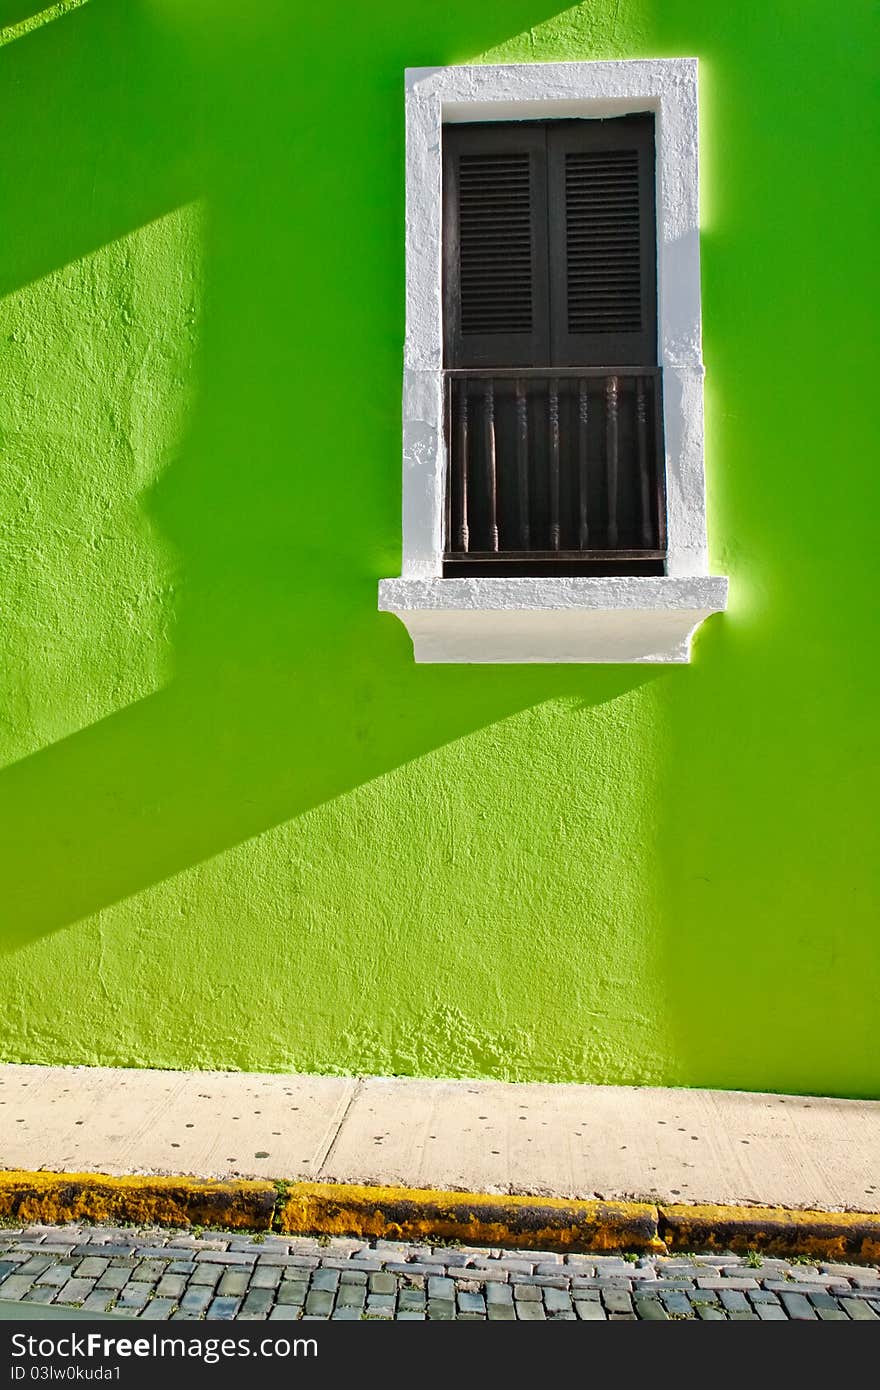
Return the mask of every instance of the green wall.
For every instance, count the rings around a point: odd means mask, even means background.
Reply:
[[[867,3],[606,0],[557,14],[552,0],[232,5],[200,0],[96,0],[53,8],[9,0],[0,5],[0,367],[2,694],[0,705],[0,1056],[12,1061],[413,1073],[697,1085],[877,1095],[880,969],[872,906],[876,655],[872,644],[876,466],[873,187],[867,173],[878,124],[869,71],[877,37]],[[702,59],[707,460],[713,571],[731,575],[731,611],[704,626],[691,667],[416,667],[403,626],[376,611],[376,579],[399,572],[403,68],[487,57],[510,60],[678,54]]]

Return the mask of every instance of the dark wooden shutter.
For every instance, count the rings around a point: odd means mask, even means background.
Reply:
[[[652,366],[657,362],[654,116],[649,112],[612,119],[448,125],[444,127],[444,334],[446,367]]]
[[[556,123],[548,128],[549,228],[551,349],[553,365],[613,366],[657,364],[657,346],[654,117],[648,113],[620,118]]]
[[[547,152],[545,128],[527,123],[444,126],[444,264],[445,354],[447,367],[528,366],[545,363],[549,353]]]

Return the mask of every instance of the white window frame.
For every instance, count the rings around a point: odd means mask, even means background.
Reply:
[[[409,69],[406,74],[406,332],[403,401],[403,549],[401,577],[379,582],[379,608],[397,614],[411,632],[416,662],[687,662],[693,633],[705,618],[726,608],[727,578],[709,575],[706,533],[699,243],[697,60],[674,59]],[[667,510],[668,573],[662,577],[442,578],[443,517],[447,459],[443,425],[442,128],[447,123],[609,117],[649,110],[655,113],[656,143],[659,362],[662,370]]]

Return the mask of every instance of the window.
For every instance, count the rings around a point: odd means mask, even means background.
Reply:
[[[380,581],[379,605],[406,623],[417,661],[688,661],[692,633],[706,617],[726,607],[727,580],[708,573],[705,525],[697,171],[696,61],[540,64],[414,70],[407,74],[407,327],[404,374],[403,556],[401,577]]]
[[[665,517],[657,339],[653,113],[604,120],[465,124],[444,127],[444,347],[447,450],[444,575],[663,574]]]

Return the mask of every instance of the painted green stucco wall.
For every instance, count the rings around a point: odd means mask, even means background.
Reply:
[[[53,7],[0,2],[0,606],[0,947],[0,1057],[18,1061],[411,1073],[697,1085],[877,1095],[880,966],[874,910],[876,452],[874,184],[866,177],[878,125],[869,72],[878,35],[863,0],[724,5],[692,0],[605,0],[558,13],[552,0],[232,5],[200,0],[95,0]],[[702,629],[691,667],[417,668],[403,626],[376,611],[376,579],[399,572],[403,68],[482,57],[498,60],[693,55],[702,60],[707,461],[713,572],[731,575],[731,611]]]

